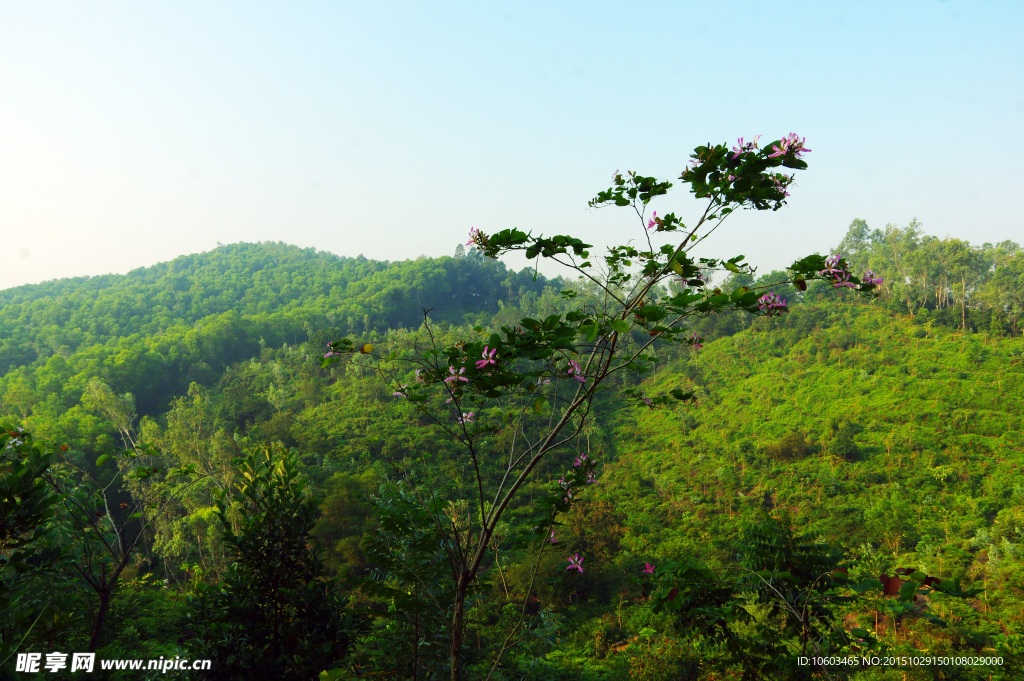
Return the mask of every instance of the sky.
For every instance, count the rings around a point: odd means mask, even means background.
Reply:
[[[798,2],[537,3],[147,2],[7,2],[0,2],[0,241],[4,249],[0,289],[62,277],[119,273],[235,242],[280,241],[343,255],[388,260],[451,255],[472,226],[488,232],[513,227],[544,234],[570,233],[600,247],[643,237],[640,222],[623,209],[586,207],[619,168],[675,181],[676,187],[650,207],[692,221],[702,208],[677,180],[694,146],[797,132],[812,150],[784,209],[736,213],[701,247],[704,258],[743,255],[766,271],[838,245],[853,218],[865,219],[873,229],[919,219],[926,232],[975,242],[1024,241],[1020,204],[1024,142],[1024,2],[1006,1]]]

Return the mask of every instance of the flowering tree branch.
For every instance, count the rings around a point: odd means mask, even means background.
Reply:
[[[792,133],[760,148],[757,140],[697,147],[679,178],[706,205],[696,224],[688,228],[674,213],[645,215],[649,202],[668,193],[672,183],[632,172],[613,174],[611,187],[598,193],[588,205],[632,207],[639,219],[646,250],[628,244],[609,247],[599,263],[602,274],[594,274],[593,246],[571,235],[542,236],[512,228],[489,234],[473,226],[467,243],[489,259],[521,250],[529,261],[544,257],[575,272],[586,284],[560,292],[571,310],[541,319],[525,318],[488,335],[478,326],[474,335],[444,348],[424,317],[431,344],[425,352],[410,359],[414,379],[397,369],[398,354],[378,358],[378,367],[398,398],[409,401],[464,448],[475,478],[474,493],[480,525],[471,536],[472,514],[464,536],[452,520],[450,561],[457,592],[451,629],[452,679],[457,681],[464,625],[462,601],[478,573],[499,521],[547,454],[575,441],[594,417],[597,396],[607,393],[607,379],[620,371],[646,371],[647,351],[656,341],[700,349],[702,340],[686,322],[730,311],[743,311],[761,317],[788,313],[787,301],[770,291],[763,294],[744,286],[727,294],[709,284],[710,272],[754,273],[742,255],[729,258],[694,258],[690,253],[736,209],[777,210],[785,204],[795,177],[778,171],[806,169],[804,140]],[[792,263],[787,281],[803,292],[809,280],[821,280],[871,298],[882,281],[869,271],[857,278],[843,257],[811,255]],[[540,501],[541,513],[534,518],[533,541],[550,542],[558,514],[568,511],[583,489],[597,481],[596,461],[581,456],[552,493]],[[481,465],[489,437],[508,427],[513,427],[512,445],[498,480],[491,480]],[[627,404],[655,407],[692,403],[696,395],[677,387],[661,395],[649,395],[633,387],[620,390],[616,396]],[[330,343],[322,365],[327,366],[348,355],[373,353],[372,346],[345,339]],[[584,557],[577,554],[568,559],[566,571],[582,572]],[[664,297],[660,285],[671,279],[679,284],[678,290]],[[628,347],[645,334],[638,351]]]

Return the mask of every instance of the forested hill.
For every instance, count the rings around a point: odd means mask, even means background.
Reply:
[[[304,343],[309,339],[419,326],[423,308],[432,308],[434,320],[462,324],[499,311],[499,302],[540,295],[551,282],[530,272],[509,272],[504,265],[458,247],[454,256],[393,262],[346,257],[280,243],[237,243],[118,275],[64,279],[0,291],[0,394],[6,412],[26,416],[61,382],[81,385],[91,377],[102,378],[116,391],[136,394],[141,413],[155,413],[174,395],[183,393],[191,382],[209,383],[228,365],[259,353],[261,346]],[[69,408],[71,403],[50,405],[59,412]]]
[[[720,647],[675,633],[673,616],[656,612],[640,587],[645,570],[695,556],[711,568],[734,569],[747,523],[768,513],[795,532],[813,532],[847,562],[856,581],[910,569],[985,590],[969,601],[934,593],[901,611],[885,596],[834,606],[844,630],[868,630],[894,655],[999,655],[999,665],[919,667],[911,679],[1024,679],[1024,338],[1024,251],[1015,243],[980,246],[920,234],[917,226],[872,231],[856,220],[840,249],[886,279],[885,293],[875,301],[854,300],[822,281],[797,291],[780,271],[754,278],[734,273],[720,284],[724,292],[743,286],[770,287],[790,302],[784,316],[719,315],[688,322],[704,345],[654,345],[654,371],[609,381],[614,390],[633,387],[655,396],[676,388],[695,392],[696,402],[673,409],[651,409],[641,403],[604,411],[573,446],[551,452],[538,466],[498,529],[484,585],[470,612],[466,649],[481,660],[503,649],[516,618],[527,615],[529,632],[503,678],[588,681],[738,678]],[[386,263],[266,243],[233,245],[119,276],[57,281],[0,292],[0,414],[11,438],[16,427],[63,446],[61,469],[106,485],[116,473],[109,454],[139,441],[155,448],[163,471],[190,465],[204,472],[152,525],[112,595],[111,620],[98,647],[101,659],[209,656],[187,651],[197,632],[184,596],[227,582],[233,555],[216,514],[219,493],[240,486],[239,453],[282,445],[296,452],[299,470],[322,501],[314,535],[330,570],[374,619],[352,656],[361,676],[407,674],[411,648],[431,670],[444,667],[448,616],[424,620],[431,607],[399,608],[366,585],[382,574],[404,594],[422,598],[375,541],[435,548],[428,530],[394,521],[399,496],[379,496],[373,507],[362,502],[385,482],[432,480],[463,490],[468,469],[454,439],[393,387],[416,382],[412,367],[399,362],[388,384],[365,354],[328,368],[320,365],[325,341],[347,335],[373,344],[375,356],[419,357],[432,339],[420,325],[422,308],[434,308],[432,333],[441,347],[528,318],[542,319],[577,303],[559,291],[576,285],[516,272],[459,248],[453,257]],[[57,566],[61,578],[25,588],[24,606],[0,613],[0,642],[23,640],[13,613],[27,624],[47,607],[56,609],[27,640],[28,650],[85,650],[97,598],[67,561]],[[541,502],[585,448],[598,478],[560,520],[547,552],[537,552],[512,540],[544,511]],[[496,482],[510,441],[508,430],[497,429],[481,450],[481,474]],[[766,650],[757,630],[736,628],[746,650]],[[885,668],[848,670],[859,681],[896,678]],[[106,512],[124,510],[139,488],[124,485]],[[586,571],[567,576],[566,560],[584,555]],[[636,329],[622,341],[635,350],[651,336]],[[445,565],[443,553],[430,553],[422,565]],[[944,629],[922,616],[927,612],[948,621]]]

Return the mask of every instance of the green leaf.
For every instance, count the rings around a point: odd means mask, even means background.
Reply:
[[[735,273],[739,273],[739,269],[734,263],[730,262],[726,262],[722,264],[728,271]]]
[[[101,466],[112,457],[108,454],[104,454],[97,458],[96,465],[97,467]]]
[[[876,578],[867,578],[852,587],[855,592],[862,594],[872,590],[882,590],[882,582]]]
[[[533,410],[534,414],[539,413],[543,410],[547,403],[546,398],[540,395],[535,401],[533,405]]]
[[[611,326],[613,330],[620,334],[628,333],[629,329],[629,324],[624,320],[620,319],[616,319],[611,321]]]

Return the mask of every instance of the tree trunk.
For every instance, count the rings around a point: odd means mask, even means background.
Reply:
[[[965,305],[966,297],[966,285],[965,278],[962,278],[962,320],[963,330],[966,334],[966,309]]]
[[[96,652],[109,606],[113,583],[109,586],[99,591],[98,592],[100,602],[93,628],[87,652],[93,653]]]
[[[418,648],[419,632],[418,613],[414,620],[414,632],[413,655],[413,666],[412,677],[413,681],[417,681],[418,669]]]
[[[466,582],[461,578],[457,588],[450,639],[451,681],[461,681],[461,651],[464,632],[464,603],[466,595]]]

